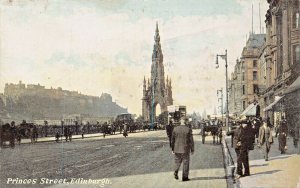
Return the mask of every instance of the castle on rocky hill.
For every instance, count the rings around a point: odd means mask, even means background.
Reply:
[[[4,93],[0,95],[0,119],[25,119],[29,120],[44,119],[62,119],[63,115],[80,114],[84,114],[91,117],[113,117],[121,113],[127,113],[127,109],[120,106],[112,101],[112,96],[106,93],[102,93],[101,97],[84,95],[75,91],[64,90],[59,87],[56,89],[52,88],[48,89],[44,86],[31,84],[26,85],[20,81],[18,84],[5,84]]]

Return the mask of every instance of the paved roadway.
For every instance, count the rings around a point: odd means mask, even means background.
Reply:
[[[181,170],[179,174],[180,181],[173,178],[173,165],[174,161],[165,132],[166,131],[154,131],[129,134],[129,137],[125,138],[120,135],[115,135],[104,138],[100,137],[74,140],[71,142],[58,143],[48,142],[32,144],[24,144],[15,147],[15,149],[6,148],[0,150],[0,173],[1,187],[16,187],[6,183],[9,179],[11,183],[16,177],[19,181],[27,179],[35,180],[37,184],[21,185],[17,187],[43,187],[46,180],[41,178],[49,178],[49,180],[64,179],[70,183],[72,177],[74,181],[83,178],[83,180],[95,180],[99,179],[106,183],[103,187],[149,187],[153,188],[166,187],[226,187],[225,173],[223,166],[222,150],[220,145],[213,145],[210,137],[204,146],[201,142],[201,137],[194,130],[195,150],[195,154],[191,156],[190,173],[191,182],[181,182]],[[63,184],[46,184],[56,187],[87,187],[87,185],[79,182],[71,185]],[[101,187],[101,181],[93,185],[90,181],[89,187]]]

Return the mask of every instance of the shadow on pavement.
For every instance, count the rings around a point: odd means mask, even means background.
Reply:
[[[194,177],[196,178],[191,178],[190,181],[204,180],[209,180],[222,179],[227,179],[224,177]]]
[[[255,165],[250,165],[250,167],[257,167],[268,166],[270,164],[258,164],[260,165],[257,164]]]
[[[272,157],[270,158],[269,161],[276,160],[289,158],[291,156],[289,155],[278,155],[280,156]]]
[[[260,175],[261,174],[265,175],[266,174],[273,174],[281,171],[283,170],[271,170],[273,171],[268,171],[256,173],[251,175],[252,176]]]

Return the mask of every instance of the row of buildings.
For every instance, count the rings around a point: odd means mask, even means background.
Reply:
[[[229,81],[229,112],[239,117],[249,105],[255,106],[259,106],[259,112],[261,117],[270,117],[271,123],[276,124],[280,121],[282,116],[286,117],[290,126],[295,127],[299,125],[300,99],[300,44],[300,0],[268,0],[269,6],[265,18],[266,30],[266,34],[257,34],[251,33],[245,47],[242,50],[241,58],[237,60],[233,72]]]

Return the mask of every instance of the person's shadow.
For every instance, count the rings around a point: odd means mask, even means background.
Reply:
[[[283,170],[270,170],[272,171],[259,172],[260,173],[251,174],[251,176],[261,175],[262,173],[264,175],[269,174],[273,174],[281,171]]]
[[[223,179],[227,179],[224,177],[194,177],[196,178],[191,178],[190,181],[205,180],[210,180]]]
[[[289,158],[291,155],[279,155],[277,156],[271,157],[269,158],[270,162],[272,160],[277,160]]]
[[[268,166],[270,164],[258,164],[254,165],[250,165],[250,167],[255,167]]]

